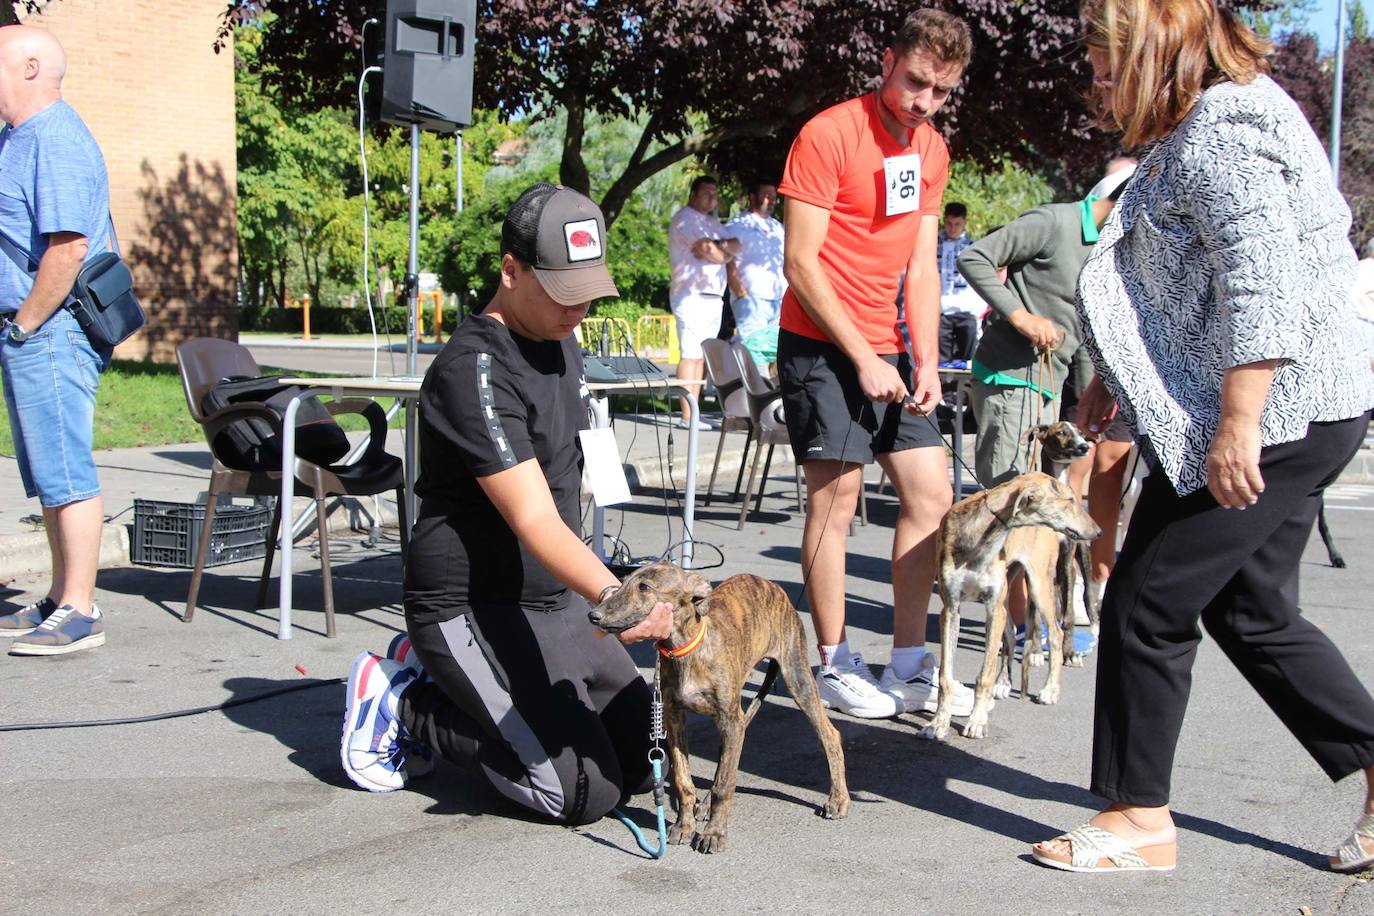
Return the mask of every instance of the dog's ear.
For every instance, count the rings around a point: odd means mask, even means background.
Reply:
[[[1030,429],[1025,436],[1025,441],[1030,442],[1039,440],[1043,442],[1045,436],[1049,429],[1049,425],[1041,424]]]
[[[685,590],[689,595],[699,614],[705,614],[707,606],[706,602],[711,595],[713,590],[709,581],[696,573],[685,572]]]
[[[989,506],[999,518],[1005,520],[1014,517],[1024,506],[1030,493],[1030,488],[1023,486],[1005,487],[1005,492],[996,492],[1004,487],[998,487],[989,493]],[[996,497],[996,502],[992,501],[991,497]]]

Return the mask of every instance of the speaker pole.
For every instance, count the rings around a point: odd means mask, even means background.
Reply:
[[[413,123],[410,127],[411,142],[409,218],[409,250],[405,282],[408,316],[408,327],[406,361],[406,375],[412,378],[417,377],[418,338],[420,332],[418,308],[418,263],[420,152],[420,127]],[[414,490],[416,471],[418,431],[418,405],[411,400],[406,408],[406,425],[404,474],[405,478],[406,518],[415,520]]]

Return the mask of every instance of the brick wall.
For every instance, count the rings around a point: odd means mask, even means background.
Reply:
[[[207,335],[236,339],[235,120],[232,47],[215,54],[213,46],[225,0],[53,0],[42,14],[23,21],[49,28],[65,46],[69,61],[63,96],[81,114],[101,147],[109,171],[112,209],[123,251],[133,268],[139,294],[149,314],[149,326],[118,349],[120,357],[170,360],[176,344],[187,337]]]

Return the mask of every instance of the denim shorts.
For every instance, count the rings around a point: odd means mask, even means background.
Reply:
[[[93,349],[73,315],[61,308],[23,344],[11,340],[7,327],[0,328],[0,363],[6,404],[21,478],[28,498],[37,497],[44,508],[54,508],[97,496],[100,492],[92,449],[94,408],[102,370],[109,364],[110,352]]]

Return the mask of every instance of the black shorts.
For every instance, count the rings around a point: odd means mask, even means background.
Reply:
[[[799,464],[809,460],[834,460],[867,465],[878,455],[922,447],[942,447],[944,443],[933,417],[914,416],[898,404],[869,401],[863,394],[853,364],[836,345],[784,331],[779,331],[777,363],[786,423],[794,455]],[[909,387],[913,377],[912,361],[907,353],[883,355],[883,359],[895,366]]]

